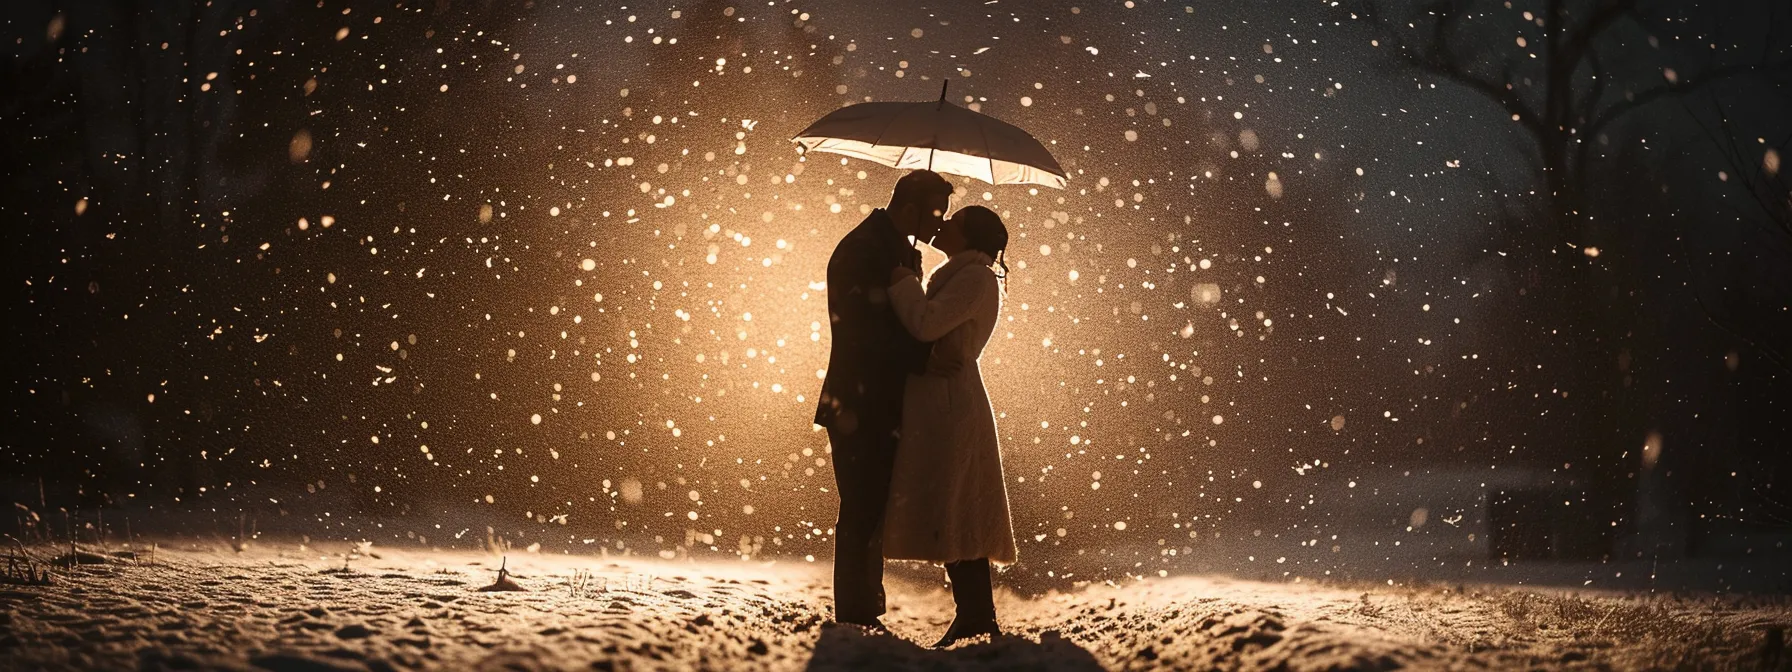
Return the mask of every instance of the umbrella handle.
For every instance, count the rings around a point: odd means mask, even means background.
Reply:
[[[939,100],[936,106],[936,111],[943,108],[943,105],[946,99],[947,90],[950,80],[948,79],[942,79],[942,88]]]

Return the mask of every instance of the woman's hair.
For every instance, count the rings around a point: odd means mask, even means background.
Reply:
[[[988,208],[977,205],[970,205],[961,209],[954,214],[954,219],[962,219],[962,232],[968,247],[986,253],[1002,269],[998,277],[1005,278],[1008,271],[1004,257],[1009,238],[1007,230],[999,215]]]

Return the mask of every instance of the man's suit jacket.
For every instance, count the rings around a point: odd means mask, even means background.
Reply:
[[[887,293],[891,271],[901,265],[919,273],[920,254],[896,228],[887,211],[878,208],[839,242],[828,262],[826,294],[830,320],[831,350],[814,423],[848,435],[861,430],[893,431],[899,428],[906,375],[924,370],[931,345],[915,340],[902,325],[890,305]]]

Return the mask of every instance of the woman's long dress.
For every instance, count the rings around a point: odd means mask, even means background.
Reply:
[[[907,380],[900,440],[896,455],[885,522],[884,553],[887,558],[947,562],[984,558],[1003,565],[1015,562],[1016,553],[994,416],[977,360],[996,326],[1002,295],[987,254],[965,250],[934,270],[924,293],[917,279],[904,280],[890,288],[891,303],[905,327],[920,340],[934,342],[934,357],[955,352],[964,364],[953,376],[911,375]]]

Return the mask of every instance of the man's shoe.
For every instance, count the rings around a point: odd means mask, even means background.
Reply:
[[[866,631],[866,634],[877,635],[889,635],[890,631],[880,620],[875,618],[868,621],[851,621],[845,620],[839,621],[840,624],[856,626]]]

